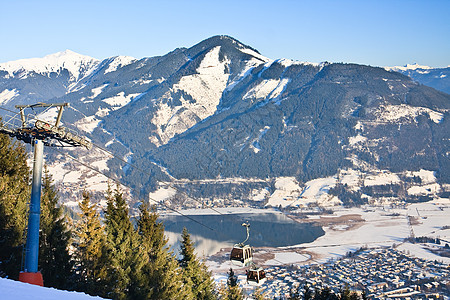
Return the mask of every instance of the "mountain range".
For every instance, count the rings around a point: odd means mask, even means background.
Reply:
[[[388,198],[417,200],[424,195],[430,197],[446,196],[450,182],[449,143],[449,67],[438,69],[416,66],[384,68],[342,63],[315,63],[266,58],[255,49],[227,36],[214,36],[190,48],[179,48],[163,56],[138,59],[122,56],[99,60],[75,53],[69,50],[37,59],[21,60],[0,64],[0,106],[12,110],[19,104],[69,102],[71,107],[64,111],[63,124],[89,138],[94,143],[122,158],[118,161],[98,148],[91,150],[78,149],[69,151],[81,161],[120,179],[136,198],[146,198],[165,183],[169,183],[180,191],[178,198],[215,199],[234,201],[259,199],[268,203],[276,190],[284,189],[276,184],[283,178],[291,178],[299,188],[290,190],[287,197],[293,201],[306,197],[308,183],[319,178],[334,178],[333,183],[324,189],[335,193],[327,198],[342,201],[344,197],[369,199]],[[84,188],[95,190],[105,186],[105,178],[86,168],[58,152],[46,148],[46,160],[56,181],[60,182],[62,192],[77,191]],[[42,119],[51,120],[57,116],[53,108],[37,115]],[[372,177],[391,179],[369,184]],[[178,197],[173,192],[171,202],[176,203]],[[132,163],[134,167],[125,164],[122,159]],[[419,174],[432,174],[426,178]]]

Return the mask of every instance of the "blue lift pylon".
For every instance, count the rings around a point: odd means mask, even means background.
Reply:
[[[71,132],[66,128],[59,125],[61,119],[63,108],[69,105],[68,103],[56,104],[51,104],[39,103],[32,105],[17,105],[16,108],[20,109],[21,123],[21,127],[11,129],[5,125],[0,126],[0,131],[25,142],[33,145],[34,151],[32,186],[25,253],[25,261],[24,268],[19,275],[19,281],[37,285],[43,286],[43,277],[41,273],[38,269],[39,241],[41,188],[44,145],[53,146],[63,146],[66,144],[73,146],[82,146],[90,149],[92,146],[91,142]],[[37,119],[33,126],[29,126],[24,113],[24,108],[35,108],[37,107],[59,107],[58,115],[55,124],[51,124]]]

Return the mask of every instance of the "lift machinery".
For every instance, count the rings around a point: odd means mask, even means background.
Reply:
[[[84,147],[88,149],[92,149],[92,143],[86,139],[78,135],[67,128],[60,125],[63,109],[70,105],[67,103],[60,103],[54,104],[39,103],[31,105],[19,105],[15,106],[19,111],[21,124],[16,127],[10,127],[10,121],[0,125],[0,132],[33,145],[34,151],[32,185],[30,205],[28,221],[27,236],[25,252],[25,261],[23,269],[18,276],[20,281],[37,285],[43,286],[43,279],[42,275],[38,270],[39,236],[41,185],[43,157],[43,151],[44,145],[49,146],[65,146]],[[58,108],[58,114],[54,124],[33,118],[30,122],[24,112],[25,109],[44,108],[50,108],[52,107]]]

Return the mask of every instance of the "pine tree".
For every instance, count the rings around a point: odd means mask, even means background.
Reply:
[[[321,289],[316,289],[315,292],[314,299],[321,300],[338,300],[339,298],[338,296],[333,293],[329,287],[325,287]]]
[[[0,263],[0,277],[8,276],[9,278],[18,279],[21,266],[22,252],[25,241],[24,235],[27,224],[27,215],[28,209],[27,202],[29,201],[30,193],[29,184],[30,172],[26,162],[26,153],[24,147],[20,146],[15,143],[6,135],[0,134]]]
[[[166,246],[167,240],[164,235],[164,227],[162,223],[157,221],[158,215],[154,207],[150,212],[146,204],[140,205],[140,214],[138,222],[138,231],[141,243],[144,250],[141,256],[143,260],[144,264],[139,272],[133,273],[133,280],[135,283],[130,290],[130,298],[137,299],[192,299],[189,292],[182,283],[181,271],[175,258],[168,250]]]
[[[266,299],[265,294],[260,290],[262,289],[256,288],[252,295],[252,298],[256,300],[262,300]],[[292,299],[291,297],[290,299]]]
[[[95,204],[90,204],[90,194],[84,190],[82,195],[83,199],[79,204],[80,211],[79,215],[80,219],[76,224],[75,239],[75,247],[76,269],[79,276],[79,280],[77,289],[92,295],[103,295],[105,290],[104,286],[107,276],[106,268],[107,262],[105,256],[105,252],[106,234],[104,228],[101,223]]]
[[[105,296],[117,299],[126,299],[128,294],[132,288],[133,283],[131,279],[134,273],[139,274],[141,265],[140,262],[142,258],[139,257],[141,248],[139,244],[138,236],[132,224],[128,213],[128,209],[122,193],[118,185],[117,185],[113,195],[110,187],[108,188],[107,197],[107,207],[105,213],[105,221],[107,237],[106,248],[106,254],[109,262],[107,267],[108,277],[106,292],[110,292]]]
[[[55,189],[52,178],[46,166],[44,170],[41,201],[40,236],[39,241],[40,245],[39,250],[39,265],[42,270],[45,285],[51,287],[63,289],[70,289],[75,287],[70,285],[73,265],[69,251],[71,233],[66,225],[66,219],[63,213],[63,208],[57,205],[59,198]]]
[[[183,228],[182,235],[181,249],[180,254],[181,254],[180,265],[183,270],[183,280],[185,285],[190,287],[192,294],[195,299],[216,299],[217,297],[214,292],[215,288],[211,275],[205,264],[196,258],[194,245],[186,228]]]
[[[234,273],[234,272],[230,267],[230,271],[228,273],[227,285],[227,289],[225,295],[224,294],[224,299],[231,300],[243,300],[243,294],[242,289],[238,286],[237,282],[237,278]]]
[[[190,235],[187,230],[185,226],[182,231],[182,239],[180,249],[181,247],[180,255],[181,253],[181,258],[179,262],[181,267],[184,269],[186,269],[189,263],[190,262],[196,259],[194,251],[195,249],[191,240]]]

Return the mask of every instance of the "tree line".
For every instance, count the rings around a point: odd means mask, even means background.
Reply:
[[[84,190],[79,206],[79,213],[71,214],[77,218],[71,218],[64,207],[59,205],[59,196],[49,172],[45,167],[42,182],[39,259],[39,269],[43,276],[45,286],[59,289],[77,291],[100,297],[115,299],[244,299],[244,294],[232,269],[229,270],[227,284],[216,286],[204,262],[196,256],[194,245],[186,228],[182,231],[182,240],[178,256],[169,248],[168,241],[164,234],[164,224],[158,220],[159,216],[155,208],[143,203],[139,206],[139,215],[135,219],[130,217],[126,200],[118,185],[114,189],[110,183],[105,194],[106,206],[103,210],[90,200],[91,195]],[[0,134],[0,276],[16,280],[23,266],[28,216],[28,203],[30,196],[30,171],[26,162],[27,157],[25,147],[7,136]],[[321,297],[328,294],[328,290],[307,291],[307,294],[297,290],[292,292],[288,299],[326,299]],[[269,299],[257,288],[251,297],[255,299]],[[337,295],[338,299],[356,299],[343,297]],[[345,289],[345,295],[349,295]]]
[[[91,201],[89,192],[83,192],[76,220],[69,217],[58,203],[59,197],[49,172],[45,167],[42,182],[39,261],[39,269],[43,275],[44,286],[83,292],[92,295],[115,299],[235,299],[228,296],[231,288],[217,289],[209,271],[203,261],[196,256],[194,245],[186,228],[182,231],[182,241],[178,257],[169,247],[164,232],[164,225],[158,219],[156,208],[143,203],[139,206],[139,214],[134,220],[130,217],[127,204],[119,185],[114,188],[109,184],[105,195],[106,207],[101,210]],[[26,152],[25,147],[7,136],[0,134],[0,276],[16,280],[22,268],[28,217],[28,205],[30,194],[30,171],[26,163]]]

